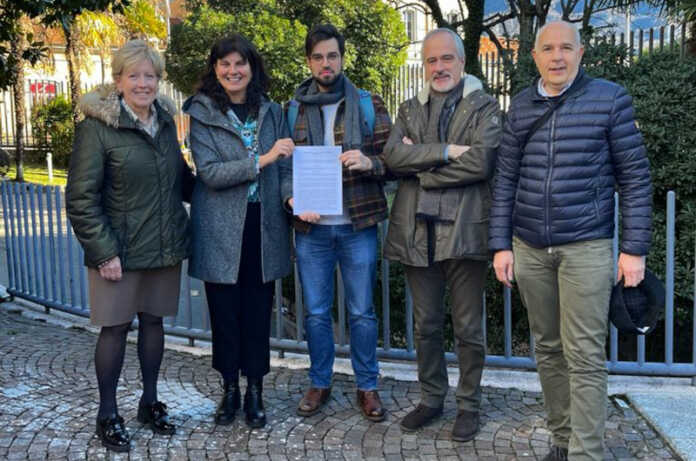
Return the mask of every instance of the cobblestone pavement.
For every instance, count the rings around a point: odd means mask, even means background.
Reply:
[[[380,393],[389,411],[387,421],[372,424],[362,418],[354,402],[355,389],[351,376],[336,375],[330,403],[321,413],[309,418],[301,418],[295,415],[296,404],[307,382],[306,371],[275,368],[266,378],[264,394],[270,423],[264,428],[250,431],[240,418],[230,427],[217,426],[212,422],[215,405],[221,394],[218,376],[210,367],[210,359],[166,350],[160,379],[159,396],[168,406],[173,420],[178,426],[175,436],[154,435],[135,420],[140,384],[136,348],[129,344],[118,396],[120,411],[132,436],[134,446],[129,454],[114,454],[103,449],[93,432],[98,397],[92,359],[96,336],[82,329],[58,327],[0,309],[0,460],[42,460],[125,459],[138,460],[271,459],[322,459],[531,460],[540,459],[548,450],[550,437],[543,420],[541,394],[508,389],[483,388],[482,431],[473,442],[457,443],[449,439],[456,408],[452,391],[447,399],[444,417],[416,433],[402,434],[398,421],[418,403],[418,384],[385,379],[381,383]],[[621,409],[608,401],[609,417],[606,434],[606,459],[677,459],[646,422],[631,409]]]

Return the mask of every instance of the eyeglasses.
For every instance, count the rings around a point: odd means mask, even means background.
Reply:
[[[319,53],[313,54],[310,55],[310,60],[315,63],[320,63],[324,61],[325,58],[328,62],[335,62],[340,58],[340,54],[336,52],[332,52],[325,56]]]

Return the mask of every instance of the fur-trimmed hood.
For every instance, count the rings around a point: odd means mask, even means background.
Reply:
[[[96,88],[82,96],[79,101],[79,108],[86,116],[95,118],[114,128],[119,128],[119,123],[121,112],[121,107],[119,99],[119,94],[115,85],[112,83],[97,86]],[[162,109],[168,116],[173,118],[177,111],[176,105],[172,99],[165,95],[158,93],[155,100],[158,110]]]
[[[466,98],[469,94],[477,90],[483,89],[483,86],[480,80],[472,75],[466,74],[461,77],[464,81],[464,86],[463,91],[462,98]],[[417,98],[420,104],[424,106],[428,102],[431,89],[429,81],[418,94]]]

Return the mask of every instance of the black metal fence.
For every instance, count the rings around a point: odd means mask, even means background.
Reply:
[[[90,316],[86,271],[82,263],[84,254],[72,231],[64,211],[64,193],[61,187],[2,181],[0,185],[4,231],[4,242],[8,273],[8,293],[49,307],[83,316]],[[674,192],[668,192],[667,202],[666,257],[665,263],[666,287],[664,354],[661,361],[646,361],[646,343],[660,340],[657,336],[639,337],[635,345],[635,360],[620,360],[630,346],[620,343],[617,328],[610,326],[607,368],[614,373],[647,375],[696,376],[696,304],[692,311],[692,353],[690,361],[675,359],[675,262],[676,200]],[[415,360],[413,305],[407,283],[404,297],[397,303],[390,303],[389,261],[379,257],[382,300],[376,307],[380,322],[380,346],[377,352],[380,358]],[[283,282],[276,280],[271,344],[277,350],[307,352],[302,295],[296,272],[288,278],[289,285],[294,285],[294,299],[283,298]],[[165,319],[166,332],[193,340],[211,338],[210,324],[201,281],[184,276],[180,288],[180,304],[177,316]],[[503,336],[503,349],[498,353],[487,353],[486,365],[526,369],[535,369],[533,337],[529,335],[530,346],[525,353],[513,349],[513,322],[511,290],[500,285],[504,295],[502,331],[493,332],[486,328],[486,307],[484,298],[483,327],[485,344],[490,345],[494,334]],[[337,276],[338,299],[335,343],[338,353],[348,354],[350,334],[340,272]],[[616,205],[613,253],[615,262],[618,252],[618,209]],[[406,341],[403,347],[395,346],[392,341],[394,331],[402,331]],[[391,312],[398,310],[405,313],[401,324],[390,324]],[[384,239],[387,223],[380,223],[380,238]],[[450,351],[447,355],[448,360],[455,362],[456,356]]]

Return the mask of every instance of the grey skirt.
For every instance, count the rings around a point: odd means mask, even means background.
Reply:
[[[113,326],[128,323],[132,321],[136,313],[141,312],[160,317],[175,316],[178,309],[181,273],[181,263],[174,266],[164,268],[129,271],[124,271],[121,281],[114,282],[103,279],[96,269],[88,268],[90,312],[90,323],[99,326]]]

